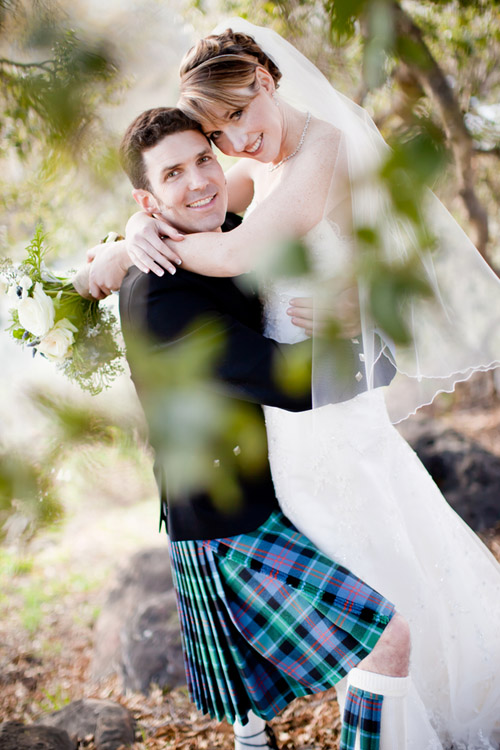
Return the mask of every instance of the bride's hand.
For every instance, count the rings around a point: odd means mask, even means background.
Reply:
[[[314,333],[318,333],[319,322],[316,314],[317,312],[314,307],[314,302],[312,298],[294,298],[290,300],[290,306],[287,310],[287,314],[291,317],[291,322],[297,327],[301,327],[310,338]]]
[[[175,275],[176,266],[182,263],[181,259],[171,246],[165,242],[164,238],[177,242],[184,240],[184,235],[175,228],[160,215],[153,216],[141,211],[133,215],[129,220],[126,227],[126,245],[128,254],[132,262],[142,271],[146,273],[152,271],[159,276],[164,275],[164,269]]]
[[[87,251],[87,261],[90,265],[88,278],[90,294],[96,299],[103,299],[113,291],[118,291],[131,263],[126,251],[125,240],[114,242],[105,242]]]
[[[312,297],[296,298],[291,299],[287,313],[291,318],[294,325],[303,329],[308,336],[319,335],[325,332],[329,324],[335,323],[340,329],[342,337],[350,338],[358,335],[361,330],[358,293],[357,286],[351,286],[336,295],[332,300],[331,304],[326,304],[324,299],[319,303],[315,303]]]

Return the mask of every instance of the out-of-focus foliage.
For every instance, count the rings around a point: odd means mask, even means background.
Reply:
[[[103,110],[116,100],[122,85],[111,42],[100,34],[74,27],[57,0],[2,0],[0,19],[0,144],[1,189],[0,210],[2,214],[3,233],[0,253],[12,255],[5,247],[20,242],[32,233],[37,221],[51,219],[55,227],[71,220],[68,209],[76,195],[95,194],[100,186],[110,185],[110,180],[117,171],[116,138],[107,127]]]
[[[67,481],[90,495],[105,498],[113,493],[112,483],[116,481],[116,465],[122,462],[139,477],[152,466],[146,456],[145,447],[147,443],[142,425],[137,422],[137,414],[124,410],[119,413],[114,409],[89,404],[88,399],[74,399],[62,396],[54,391],[33,390],[27,395],[32,415],[37,417],[43,431],[43,439],[31,440],[29,453],[25,443],[16,444],[5,438],[0,445],[0,541],[7,539],[10,543],[28,540],[42,527],[59,523],[64,519],[68,497]],[[146,483],[137,480],[137,485],[144,487]],[[106,461],[107,454],[112,455],[112,460]],[[24,411],[21,403],[18,410]]]
[[[103,40],[87,41],[78,37],[74,29],[67,28],[63,17],[59,16],[55,7],[40,6],[35,2],[30,8],[18,2],[4,7],[1,29],[3,50],[11,54],[0,59],[0,72],[3,116],[1,125],[2,155],[13,147],[21,158],[26,158],[36,145],[42,145],[51,152],[69,151],[72,156],[83,156],[91,135],[90,131],[96,118],[99,104],[109,92],[117,71]],[[5,38],[9,39],[9,49],[6,51]]]
[[[0,449],[0,540],[6,538],[12,541],[21,537],[27,538],[33,535],[37,529],[60,518],[62,511],[62,507],[57,496],[51,474],[51,467],[46,464],[32,461],[25,455],[19,452]]]
[[[159,345],[153,355],[150,344],[140,335],[128,351],[134,377],[148,421],[151,441],[155,448],[157,459],[165,473],[170,491],[178,497],[184,494],[207,490],[221,509],[232,510],[239,501],[238,471],[251,475],[262,466],[267,456],[265,432],[262,420],[257,417],[255,411],[242,401],[232,399],[230,387],[224,389],[214,373],[226,343],[224,332],[210,321],[197,321],[196,331],[187,331],[181,340],[164,348]]]

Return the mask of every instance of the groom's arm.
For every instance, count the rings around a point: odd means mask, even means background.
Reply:
[[[312,408],[310,385],[311,379],[311,341],[291,345],[280,344],[245,325],[219,307],[207,288],[205,278],[180,270],[174,277],[162,280],[155,277],[137,273],[126,279],[120,295],[120,310],[126,341],[138,320],[142,317],[144,327],[152,337],[149,352],[151,356],[160,357],[162,352],[173,354],[191,339],[218,350],[214,374],[215,384],[229,396],[293,411],[304,411]],[[305,370],[305,392],[291,394],[277,382],[276,373],[281,368],[287,368],[289,358],[297,359],[297,353],[303,354],[302,363]]]

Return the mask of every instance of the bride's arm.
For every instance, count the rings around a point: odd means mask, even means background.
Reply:
[[[252,164],[249,159],[241,159],[230,168],[226,173],[226,177],[228,193],[228,212],[241,213],[247,209],[251,202],[254,192],[254,182],[251,168]]]
[[[163,275],[163,269],[175,274],[175,265],[181,262],[174,244],[169,247],[165,245],[165,238],[178,242],[183,241],[185,235],[177,231],[161,214],[153,216],[143,211],[134,213],[127,223],[126,232],[126,247],[128,259],[144,272],[152,271],[158,275]],[[242,213],[249,205],[253,197],[254,189],[253,170],[255,165],[244,158],[232,166],[225,175],[228,189],[228,204],[227,211],[235,213]],[[96,273],[96,279],[100,274]]]
[[[339,144],[339,134],[333,131],[317,139],[311,148],[301,154],[301,158],[287,164],[287,174],[239,227],[227,233],[201,233],[184,237],[183,243],[172,243],[169,239],[164,242],[181,256],[183,267],[201,274],[211,276],[235,276],[253,269],[267,249],[280,240],[303,236],[322,219],[337,159]]]

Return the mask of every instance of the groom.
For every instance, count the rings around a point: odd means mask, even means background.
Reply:
[[[245,294],[231,279],[203,277],[180,268],[174,276],[160,277],[131,268],[121,286],[120,311],[132,376],[142,402],[148,402],[148,384],[144,377],[144,359],[154,362],[165,352],[173,354],[189,339],[196,337],[208,347],[220,345],[220,330],[224,335],[224,344],[217,361],[215,376],[219,389],[227,396],[255,404],[255,418],[263,419],[259,404],[263,403],[294,411],[311,409],[310,393],[295,397],[283,392],[272,379],[276,362],[287,358],[295,345],[280,345],[260,333],[262,312],[257,298]],[[254,644],[263,642],[269,624],[261,616],[250,625],[248,637],[256,667],[263,668],[262,656],[271,660],[266,667],[276,674],[276,684],[268,700],[274,704],[291,696],[289,683],[280,677],[290,663],[290,656],[307,665],[300,695],[332,685],[354,664],[358,667],[350,671],[341,748],[347,750],[372,735],[377,746],[384,695],[381,749],[405,750],[401,733],[392,745],[383,736],[399,722],[409,650],[406,624],[385,599],[347,572],[326,559],[305,539],[293,572],[294,585],[306,585],[312,558],[328,564],[332,578],[343,577],[342,595],[345,600],[342,621],[359,612],[354,632],[371,631],[360,639],[369,644],[362,655],[352,635],[342,638],[343,660],[341,669],[330,668],[338,655],[332,652],[327,660],[314,662],[311,650],[307,653],[300,637],[287,638],[287,629],[297,633],[310,627],[306,612],[296,611],[293,629],[279,611],[271,613],[284,644],[279,659],[261,653]],[[124,165],[134,187],[133,196],[144,210],[163,213],[181,232],[220,231],[226,215],[227,196],[224,175],[207,140],[197,125],[177,109],[163,108],[145,112],[134,121],[125,134],[121,149]],[[249,560],[248,570],[258,566],[264,545],[266,524],[278,517],[278,526],[273,529],[273,543],[280,550],[281,535],[292,527],[279,512],[268,464],[251,474],[237,461],[237,483],[230,509],[223,512],[208,491],[175,492],[162,483],[162,519],[166,524],[174,553],[191,540],[201,540],[209,548],[236,540],[245,547],[245,540],[262,541]],[[250,712],[248,724],[235,723],[235,748],[275,746],[262,721]],[[197,651],[185,627],[182,635],[187,656]],[[213,472],[224,472],[225,466],[214,451]],[[146,351],[134,356],[135,341],[146,342]],[[226,679],[241,691],[243,682],[226,673]],[[239,218],[228,217],[225,228],[230,229]],[[369,625],[366,621],[369,600],[373,608]],[[289,571],[281,588],[287,589],[291,579]],[[347,652],[350,641],[357,654]],[[198,569],[194,574],[205,576],[206,570]],[[244,459],[245,445],[239,446]],[[334,631],[338,621],[329,625]],[[181,579],[180,569],[173,571]],[[269,610],[261,609],[270,618]]]

